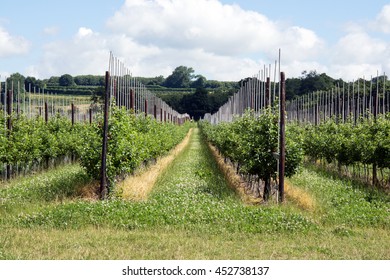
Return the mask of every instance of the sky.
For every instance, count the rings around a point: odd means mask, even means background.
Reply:
[[[287,77],[301,77],[303,71],[314,71],[327,74],[337,79],[351,80],[390,72],[390,0],[331,0],[323,1],[301,0],[111,0],[12,0],[0,2],[0,80],[16,72],[41,79],[64,74],[79,75],[103,75],[107,69],[110,51],[124,63],[134,76],[153,77],[161,75],[167,78],[177,66],[182,65],[193,68],[196,74],[200,74],[211,80],[233,81],[258,74],[265,67],[274,66],[281,49],[281,71],[285,72]]]

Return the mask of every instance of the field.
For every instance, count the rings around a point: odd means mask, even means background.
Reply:
[[[2,229],[0,233],[0,259],[7,259],[390,259],[390,198],[386,193],[355,184],[306,167],[288,181],[291,193],[298,190],[314,201],[314,209],[303,209],[299,201],[287,193],[287,202],[281,206],[271,201],[263,205],[250,205],[243,203],[236,191],[230,188],[220,171],[197,127],[192,133],[189,142],[162,173],[152,191],[144,201],[126,200],[119,197],[103,201],[92,200],[87,194],[93,183],[78,164],[62,166],[42,173],[11,180],[0,188],[0,223]]]

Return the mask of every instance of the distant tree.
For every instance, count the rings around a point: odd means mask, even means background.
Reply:
[[[183,110],[192,116],[195,120],[199,120],[200,118],[204,116],[204,114],[210,111],[210,109],[208,101],[208,93],[206,89],[204,88],[198,88],[194,94],[188,95],[183,96],[182,101],[182,106]]]
[[[196,80],[191,83],[191,87],[196,88],[204,88],[205,86],[207,81],[205,77],[201,75],[199,75],[195,76]]]
[[[36,87],[38,86],[38,82],[36,78],[34,77],[28,76],[25,80],[24,87],[25,85],[25,90],[28,91],[29,91],[31,87],[32,92],[35,86]]]
[[[73,86],[75,84],[74,81],[73,77],[69,74],[66,74],[62,75],[59,79],[59,85],[62,86]]]
[[[316,71],[312,71],[308,72],[304,71],[303,73],[302,71],[303,77],[301,78],[300,95],[309,93],[314,92],[318,90],[326,90],[330,89],[334,86],[334,82],[335,80],[323,73],[319,75]]]
[[[59,78],[61,77],[56,76],[52,76],[47,80],[43,80],[44,83],[49,86],[58,86],[59,84]]]
[[[178,66],[180,67],[176,67],[176,68],[171,75],[167,77],[164,84],[166,87],[177,88],[185,88],[189,87],[194,76],[193,74],[194,72],[193,68],[189,68],[185,66]]]
[[[18,84],[20,88],[20,90],[23,90],[24,88],[25,81],[25,77],[19,73],[18,72],[10,75],[11,76],[7,78],[7,88],[9,89],[13,88],[14,92],[15,93],[16,93],[18,89]]]
[[[104,86],[105,81],[104,80],[104,76],[88,75],[80,75],[74,77],[74,82],[76,85],[91,86]]]
[[[297,95],[299,95],[301,86],[301,79],[299,78],[291,78],[286,80],[286,99],[290,100],[294,98]]]

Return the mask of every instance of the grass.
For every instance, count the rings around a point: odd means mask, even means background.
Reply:
[[[290,181],[293,185],[303,186],[301,188],[313,194],[319,204],[315,212],[315,217],[318,222],[324,225],[341,225],[344,227],[376,227],[390,229],[390,196],[384,192],[376,189],[366,187],[346,179],[335,178],[324,172],[315,172],[314,170],[304,169],[301,173],[293,177]]]
[[[139,201],[145,201],[155,184],[161,172],[167,168],[177,155],[181,153],[185,146],[187,146],[192,129],[191,128],[187,135],[182,142],[169,152],[169,154],[163,157],[157,159],[155,163],[139,170],[133,175],[126,178],[121,182],[118,183],[117,195],[124,199],[128,200]]]
[[[390,248],[389,197],[385,194],[353,185],[345,181],[306,169],[288,181],[289,186],[295,191],[284,205],[268,205],[256,206],[244,204],[238,194],[229,187],[205,143],[201,141],[199,131],[194,129],[188,144],[159,177],[147,200],[131,201],[118,198],[105,201],[90,201],[79,197],[82,185],[90,183],[79,166],[65,167],[15,181],[0,189],[0,259],[390,259]],[[315,201],[309,211],[297,203],[302,194]]]
[[[114,259],[255,259],[346,259],[389,259],[390,244],[383,241],[388,237],[388,232],[381,230],[357,230],[353,236],[341,236],[328,231],[295,235],[280,234],[266,235],[239,233],[207,234],[196,232],[166,228],[157,228],[153,230],[128,230],[85,228],[81,230],[70,229],[62,230],[55,229],[47,230],[39,228],[27,229],[5,228],[0,235],[0,259]]]

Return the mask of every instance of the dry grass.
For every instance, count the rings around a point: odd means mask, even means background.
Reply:
[[[78,190],[77,195],[79,197],[86,200],[98,200],[99,198],[98,194],[99,190],[100,182],[96,180],[94,180],[83,186]]]
[[[258,198],[245,192],[245,187],[246,183],[236,172],[233,166],[226,164],[223,157],[219,154],[217,149],[209,143],[208,146],[215,159],[217,163],[219,168],[224,175],[230,187],[236,191],[240,197],[243,202],[247,204],[258,204],[262,202],[262,198]],[[285,191],[286,199],[294,203],[300,208],[304,210],[310,211],[314,211],[316,205],[313,197],[308,193],[302,189],[296,187],[291,184],[286,182],[285,185]]]
[[[170,164],[175,158],[184,148],[189,142],[190,136],[193,129],[191,128],[182,142],[175,147],[169,154],[161,158],[157,159],[156,163],[152,165],[139,170],[133,175],[126,178],[118,184],[118,195],[125,199],[137,201],[142,201],[146,200],[153,187],[157,180],[159,176]]]
[[[211,152],[217,163],[220,170],[223,174],[230,187],[235,190],[245,204],[258,204],[263,200],[260,198],[258,198],[248,194],[245,191],[246,182],[237,174],[233,166],[226,164],[223,157],[219,154],[217,149],[208,142],[208,146]]]
[[[295,204],[300,208],[307,211],[314,211],[316,207],[316,204],[314,199],[309,193],[304,190],[300,188],[298,188],[287,182],[285,182],[285,190],[286,200],[291,201]]]

